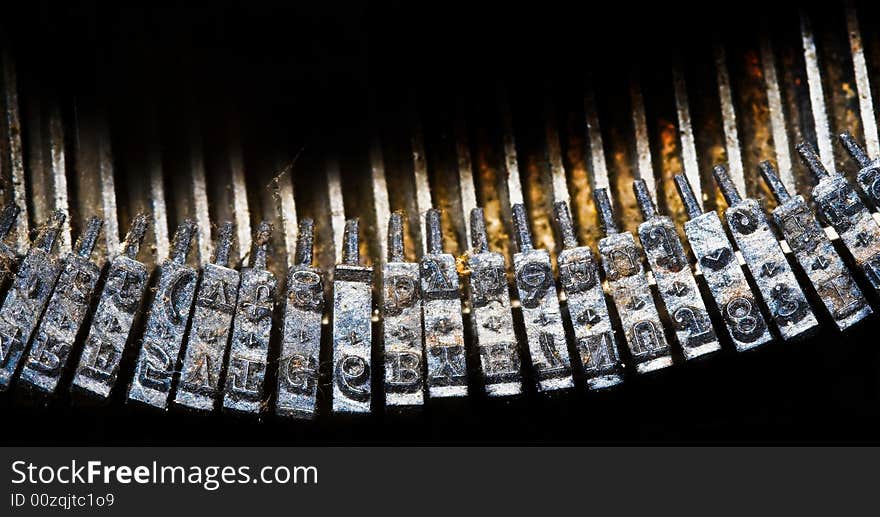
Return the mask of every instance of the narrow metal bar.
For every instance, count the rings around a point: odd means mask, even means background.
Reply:
[[[776,61],[769,34],[765,30],[760,37],[760,52],[767,96],[771,128],[773,139],[776,162],[779,169],[781,182],[789,189],[794,191],[796,184],[792,169],[793,165],[790,150],[790,143],[787,131],[776,67]]]
[[[456,107],[455,135],[457,164],[463,216],[468,216],[477,206],[476,186],[474,176],[466,122],[462,107],[460,103]],[[470,224],[465,224],[465,231],[466,242],[473,242],[473,230]]]
[[[713,174],[721,192],[728,204],[729,205],[734,205],[742,202],[738,187],[736,186],[729,173],[727,168],[722,165],[716,165],[713,169]]]
[[[715,59],[716,73],[723,125],[727,161],[734,186],[741,192],[746,192],[746,187],[740,142],[737,128],[736,111],[733,102],[725,49],[719,42],[715,44]]]
[[[808,17],[805,12],[801,11],[800,16],[800,29],[811,107],[820,159],[824,167],[829,170],[834,170],[834,160],[829,121],[827,113],[820,69],[814,36]]]
[[[651,198],[654,202],[659,195],[654,174],[649,137],[646,119],[645,107],[640,82],[637,77],[633,77],[630,82],[630,94],[632,110],[632,117],[635,135],[636,163],[636,177],[644,181]]]
[[[147,145],[145,161],[149,177],[150,203],[152,223],[155,240],[155,257],[162,257],[167,256],[169,250],[168,219],[160,145],[158,141],[159,137],[154,130],[147,136],[152,140]]]
[[[48,117],[48,142],[50,162],[50,173],[52,180],[52,209],[62,211],[68,215],[70,211],[68,196],[63,121],[62,123],[60,108],[57,100],[54,99]],[[62,255],[71,252],[71,232],[70,217],[64,219],[59,233],[58,250]]]
[[[379,262],[384,261],[388,251],[388,234],[384,224],[391,216],[389,194],[386,178],[384,158],[381,141],[377,135],[372,141],[370,147],[370,163],[372,179],[372,189],[376,226],[376,232],[379,249]]]
[[[21,123],[19,105],[17,80],[15,67],[8,49],[4,49],[2,56],[3,66],[3,72],[5,120],[9,170],[9,176],[13,187],[12,201],[21,208],[21,213],[17,223],[16,240],[16,247],[19,252],[23,253],[29,245],[29,219],[27,199],[27,180],[25,175],[21,136]]]
[[[71,177],[76,195],[73,214],[86,212],[90,215],[104,217],[104,208],[102,192],[103,188],[100,172],[101,162],[101,152],[99,140],[99,123],[100,111],[87,95],[77,99],[74,106],[75,112],[73,128],[74,152],[74,157],[72,161],[76,167],[75,173]],[[118,248],[118,236],[112,249],[108,249],[106,238],[99,241],[97,250],[98,262],[103,262],[108,255],[117,253]],[[115,219],[115,212],[111,215]]]
[[[326,162],[328,197],[329,202],[332,233],[331,237],[334,242],[342,237],[346,226],[344,203],[341,184],[339,162],[335,157],[329,157]],[[341,248],[336,248],[337,252],[336,257],[337,262],[342,261],[342,252]]]
[[[524,203],[520,174],[518,164],[516,146],[510,102],[506,89],[499,88],[498,96],[499,108],[501,118],[502,134],[502,140],[504,152],[504,157],[505,171],[507,175],[506,181],[510,206]]]
[[[610,189],[610,183],[604,150],[602,137],[596,105],[595,96],[591,88],[587,88],[584,97],[584,106],[586,118],[587,135],[589,143],[591,168],[593,184],[594,189]]]
[[[513,204],[512,208],[514,235],[517,247],[520,252],[526,252],[534,249],[526,211],[523,203]]]
[[[275,185],[279,201],[279,206],[282,235],[286,257],[291,257],[295,251],[298,229],[298,221],[294,193],[292,164],[284,167],[283,171],[276,177]],[[251,240],[250,245],[254,245]]]
[[[205,170],[205,164],[203,148],[203,142],[199,125],[195,122],[190,125],[188,138],[189,142],[189,166],[191,178],[192,197],[194,206],[192,212],[199,230],[197,239],[198,243],[198,264],[210,260],[212,249],[212,227],[210,218]]]
[[[762,161],[759,165],[759,169],[765,181],[779,204],[787,204],[791,198],[791,196],[782,180],[773,168],[769,161]]]
[[[232,187],[233,220],[235,226],[239,252],[239,260],[243,259],[252,246],[252,233],[250,207],[248,202],[243,153],[240,131],[238,125],[231,125],[229,129],[228,146],[228,156]],[[278,181],[277,187],[281,206],[281,220],[285,227],[284,231],[286,247],[289,251],[294,246],[296,227],[296,212],[293,203],[293,185],[289,174],[284,174]]]
[[[866,142],[868,154],[875,157],[880,156],[880,137],[875,116],[870,81],[870,77],[867,67],[858,19],[855,8],[850,5],[846,9],[846,22],[852,58],[857,92],[859,97],[860,116],[863,134]]]
[[[115,254],[119,247],[120,241],[119,221],[117,210],[115,182],[111,140],[110,132],[106,117],[106,113],[102,110],[98,116],[97,125],[98,169],[100,180],[101,202],[105,227],[104,231],[108,253]]]
[[[614,220],[614,215],[607,189],[601,188],[594,191],[594,198],[600,222],[606,235],[612,235],[618,233],[618,228],[616,223]]]
[[[693,191],[693,195],[689,200],[697,206],[702,213],[704,193],[703,194],[690,111],[687,90],[684,75],[681,69],[681,64],[677,62],[673,67],[673,83],[679,134],[683,166],[683,174],[688,180]]]
[[[567,182],[567,176],[563,163],[561,147],[559,135],[557,127],[558,122],[556,108],[552,98],[548,95],[545,99],[545,128],[547,151],[552,180],[553,192],[553,197],[554,201],[563,201],[567,202],[570,198]]]
[[[421,120],[415,109],[413,113],[412,133],[410,142],[413,162],[413,171],[415,184],[416,198],[416,212],[420,218],[432,207],[431,192],[428,174],[428,167],[423,130]],[[417,230],[413,233],[418,238],[424,240],[421,236],[421,232]],[[420,248],[424,246],[424,242],[418,243]]]

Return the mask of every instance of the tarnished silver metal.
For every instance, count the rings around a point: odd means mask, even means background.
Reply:
[[[405,261],[404,252],[403,212],[395,212],[389,217],[387,261],[383,267],[382,325],[383,339],[385,405],[390,407],[409,406],[419,406],[424,404],[424,372],[422,321],[422,306],[420,290],[419,264]]]
[[[229,358],[226,364],[226,381],[223,394],[223,409],[251,415],[259,415],[263,402],[263,394],[269,355],[269,340],[272,329],[272,315],[275,309],[275,292],[278,287],[278,281],[273,273],[266,269],[266,256],[273,225],[264,220],[258,227],[251,242],[250,265],[241,271],[241,285],[238,289],[238,296],[232,328],[232,342],[229,348]]]
[[[560,307],[549,254],[547,250],[534,248],[524,205],[519,203],[512,206],[514,233],[518,250],[513,256],[515,280],[523,314],[529,352],[537,384],[537,389],[543,392],[570,388],[574,385],[570,360]]]
[[[371,381],[372,375],[371,360],[372,268],[360,266],[358,220],[352,218],[345,223],[342,244],[342,262],[335,267],[334,274],[332,378],[333,382],[332,407],[334,413],[363,414],[369,413],[371,408]]]
[[[684,228],[692,250],[717,308],[721,313],[729,333],[738,351],[745,351],[772,341],[772,337],[753,293],[737,260],[733,249],[717,213],[713,211],[704,213],[699,205],[687,179],[682,175],[675,175],[674,180],[678,191],[690,220],[685,223]]]
[[[661,369],[673,365],[670,351],[648,281],[643,270],[640,255],[633,235],[629,232],[619,232],[613,220],[613,215],[607,190],[598,188],[594,193],[597,208],[606,236],[599,241],[599,251],[612,298],[615,302],[630,352],[637,372],[644,373]]]
[[[672,220],[668,217],[659,215],[644,180],[636,180],[633,184],[634,193],[645,221],[638,226],[639,239],[656,282],[657,287],[675,331],[676,337],[686,360],[694,359],[720,350],[720,344],[694,277],[683,246]]]
[[[818,183],[813,187],[812,196],[817,206],[820,217],[835,230],[857,265],[866,276],[876,294],[880,294],[880,228],[856,192],[841,174],[827,170],[809,144],[801,143],[797,147],[801,157],[818,179]]]
[[[801,195],[791,196],[770,163],[764,160],[759,166],[762,174],[778,202],[778,206],[773,210],[772,214],[777,227],[792,250],[801,268],[810,280],[813,286],[838,328],[844,330],[868,316],[873,312],[855,281],[817,220]]]
[[[315,417],[321,337],[321,321],[324,305],[323,275],[320,269],[312,267],[314,234],[314,222],[310,219],[302,219],[299,224],[294,264],[288,269],[287,284],[287,298],[284,316],[283,332],[277,379],[277,395],[275,413],[280,416],[307,419]]]
[[[871,159],[851,134],[847,131],[839,135],[839,139],[850,155],[858,164],[860,168],[857,174],[857,182],[864,193],[869,200],[874,209],[880,209],[880,156]]]
[[[226,222],[219,229],[212,262],[202,265],[201,278],[196,295],[195,307],[189,332],[179,381],[174,397],[174,403],[188,409],[203,411],[213,410],[221,392],[220,384],[223,371],[223,363],[229,340],[240,280],[239,272],[229,267],[231,250],[234,237],[234,223]]]
[[[470,213],[470,231],[472,248],[467,257],[469,285],[468,293],[472,312],[472,325],[480,360],[481,383],[490,397],[522,394],[522,379],[519,346],[515,334],[504,257],[499,253],[489,251],[486,227],[482,208],[473,208]]]
[[[242,269],[236,309],[233,325],[233,331],[226,371],[225,385],[222,404],[224,409],[250,415],[259,415],[263,403],[264,385],[268,361],[269,344],[277,283],[275,275],[266,269],[268,243],[273,229],[270,223],[263,221],[258,227],[252,240],[252,247],[248,267]]]
[[[96,263],[90,259],[103,224],[101,218],[93,217],[89,221],[85,230],[77,242],[73,252],[67,253],[62,262],[61,271],[54,290],[47,304],[45,313],[36,332],[30,352],[19,378],[19,382],[29,387],[45,393],[54,393],[66,367],[78,333],[91,304],[94,293],[100,274],[100,269]]]
[[[60,272],[61,264],[52,254],[62,223],[67,218],[63,212],[55,211],[40,230],[22,262],[0,309],[0,392],[8,389],[33,333],[48,301]]]
[[[577,348],[582,366],[586,384],[591,389],[604,389],[623,382],[623,365],[619,357],[618,340],[612,326],[599,272],[599,265],[591,248],[587,246],[579,246],[566,201],[555,202],[555,217],[558,229],[564,248],[558,255],[557,260],[561,284],[567,299],[567,304]]]
[[[11,279],[14,275],[17,268],[18,260],[18,255],[15,250],[15,247],[7,243],[6,240],[16,222],[21,209],[18,205],[11,203],[4,207],[0,213],[0,292],[5,292]]]
[[[758,202],[751,198],[741,198],[725,167],[718,164],[713,170],[714,177],[729,206],[723,215],[729,229],[758,288],[759,293],[770,312],[771,317],[784,340],[802,338],[818,330],[818,323],[802,290]]]
[[[136,259],[148,225],[146,214],[139,214],[135,218],[121,246],[120,254],[111,261],[101,296],[97,306],[72,385],[75,392],[101,400],[107,399],[115,385],[121,360],[137,313],[143,299],[149,278],[147,267]]]
[[[440,217],[440,210],[430,208],[426,213],[425,238],[426,252],[419,263],[420,286],[423,303],[424,334],[427,372],[426,382],[430,398],[462,397],[468,394],[465,344],[458,274],[454,257],[450,254],[443,253]]]
[[[181,350],[187,325],[191,316],[197,280],[197,271],[185,263],[196,232],[196,223],[188,220],[178,226],[172,241],[170,255],[159,267],[159,279],[149,312],[135,371],[128,392],[128,400],[142,403],[161,409],[167,409],[173,382],[179,367]]]

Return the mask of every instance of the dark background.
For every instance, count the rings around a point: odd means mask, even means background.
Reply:
[[[486,99],[500,80],[513,90],[523,110],[540,103],[529,94],[550,78],[563,88],[579,88],[587,74],[604,95],[606,112],[628,94],[623,84],[631,70],[637,67],[648,84],[658,74],[667,83],[670,48],[689,52],[709,45],[715,35],[750,38],[765,22],[779,39],[796,35],[796,9],[786,4],[747,1],[720,5],[710,2],[694,4],[612,2],[596,5],[443,2],[417,8],[409,4],[331,4],[212,3],[210,7],[121,7],[117,4],[81,3],[63,6],[40,2],[7,10],[3,30],[14,52],[22,81],[63,96],[94,96],[109,99],[118,117],[140,105],[145,92],[154,98],[164,116],[171,117],[183,90],[193,91],[202,112],[222,117],[234,112],[244,120],[249,138],[290,150],[361,140],[372,97],[384,113],[393,113],[402,98],[417,90],[424,110],[443,111],[431,101],[461,95],[474,105]],[[108,408],[74,406],[66,395],[42,405],[7,394],[0,396],[0,440],[6,444],[224,444],[247,445],[326,443],[559,443],[686,442],[833,443],[876,442],[880,432],[877,333],[880,328],[875,318],[843,337],[830,329],[802,343],[774,343],[756,352],[738,355],[729,350],[707,361],[676,367],[655,376],[631,378],[619,389],[606,393],[585,393],[582,388],[558,398],[538,397],[534,392],[509,403],[495,403],[476,396],[461,404],[431,403],[423,414],[400,417],[380,415],[361,420],[342,420],[324,414],[314,423],[239,420],[224,416],[198,417],[173,411],[163,414],[125,407],[117,397]],[[877,19],[869,5],[861,6],[862,24]]]

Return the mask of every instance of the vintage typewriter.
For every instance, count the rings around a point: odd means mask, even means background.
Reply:
[[[827,2],[818,6],[735,5],[665,8],[483,5],[215,6],[208,9],[133,8],[97,3],[20,7],[3,20],[0,163],[2,286],[0,316],[0,384],[5,442],[202,444],[835,441],[875,441],[878,430],[877,319],[880,285],[880,140],[877,124],[880,44],[875,5]]]

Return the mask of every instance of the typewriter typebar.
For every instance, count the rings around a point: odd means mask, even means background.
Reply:
[[[287,296],[282,330],[283,334],[277,374],[277,396],[275,412],[280,416],[305,419],[311,419],[315,417],[322,329],[321,318],[324,306],[323,274],[320,269],[313,267],[314,222],[310,219],[304,219],[299,224],[294,263],[289,269],[287,280]]]
[[[186,20],[168,26],[168,49],[142,20],[118,21],[132,33],[107,57],[109,30],[90,10],[46,8],[65,45],[5,23],[0,39],[0,391],[12,422],[40,422],[69,408],[82,420],[122,416],[137,437],[155,432],[149,422],[233,422],[227,429],[279,429],[317,440],[395,439],[432,440],[435,434],[409,432],[415,425],[451,437],[459,413],[492,428],[494,441],[542,433],[543,420],[598,419],[565,430],[615,440],[614,431],[657,415],[688,422],[689,413],[668,403],[668,393],[715,397],[689,382],[731,382],[762,374],[779,389],[812,367],[843,376],[871,347],[849,345],[875,332],[880,299],[880,98],[880,28],[873,3],[855,2],[728,16],[714,28],[691,28],[716,38],[708,45],[649,41],[651,20],[630,32],[644,47],[630,55],[618,46],[550,45],[525,46],[495,39],[488,26],[469,31],[498,45],[499,52],[482,53],[440,37],[435,54],[417,41],[404,46],[380,30],[391,23],[381,15],[363,17],[356,43],[327,34],[326,47],[265,29],[255,41],[239,35],[226,46],[181,44],[208,36]],[[206,25],[228,37],[236,25],[227,12]],[[854,372],[840,387],[866,391]]]
[[[334,413],[363,414],[371,412],[372,391],[371,387],[372,371],[372,331],[371,327],[372,299],[371,286],[373,269],[361,265],[359,247],[359,222],[356,218],[346,221],[342,244],[342,262],[334,269],[333,298],[332,408]]]
[[[199,411],[212,411],[217,404],[222,391],[221,378],[239,291],[240,273],[229,267],[233,237],[233,222],[226,222],[221,226],[212,262],[205,264],[202,268],[199,286],[195,296],[195,305],[190,331],[186,342],[179,383],[174,396],[174,403],[184,408]]]
[[[116,383],[119,373],[119,368],[146,290],[149,273],[145,264],[136,260],[147,229],[147,217],[141,213],[135,219],[121,246],[120,254],[111,261],[105,282],[73,382],[73,390],[102,401],[108,398]]]
[[[20,381],[45,393],[53,393],[57,387],[63,372],[66,368],[79,331],[92,302],[93,294],[100,275],[100,268],[90,259],[103,223],[101,219],[94,217],[89,220],[85,233],[80,238],[75,247],[76,252],[70,252],[64,257],[58,281],[46,308],[46,312],[39,326],[27,360],[20,376]]]
[[[181,349],[192,310],[197,280],[197,271],[185,264],[196,229],[195,223],[189,219],[177,227],[171,248],[171,255],[158,268],[159,279],[149,312],[134,375],[128,393],[128,399],[161,409],[167,409],[175,374],[179,367]]]
[[[648,281],[642,267],[642,260],[633,235],[628,232],[619,233],[614,218],[606,189],[598,189],[594,195],[606,236],[599,241],[599,250],[611,294],[620,316],[629,349],[638,372],[645,373],[672,366],[670,350]]]
[[[424,368],[422,324],[422,299],[420,285],[419,264],[405,261],[404,252],[403,213],[395,213],[390,216],[388,234],[388,259],[382,270],[383,297],[382,304],[382,322],[384,349],[384,378],[385,404],[390,407],[405,406],[421,406],[425,400],[425,384],[422,372]]]
[[[725,215],[727,225],[737,244],[776,326],[785,340],[799,338],[816,330],[818,324],[801,289],[778,243],[772,233],[763,211],[755,199],[742,199],[724,167],[720,165],[714,168],[713,172],[721,190],[729,205]]]

